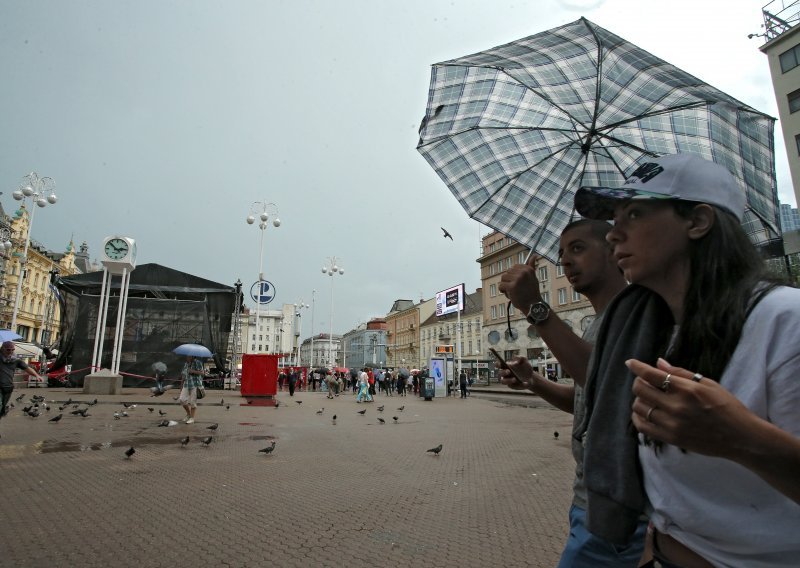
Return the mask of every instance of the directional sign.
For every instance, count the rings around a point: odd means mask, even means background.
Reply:
[[[250,293],[252,300],[259,304],[265,305],[271,302],[274,298],[276,294],[275,288],[271,282],[264,280],[257,281],[251,286]]]

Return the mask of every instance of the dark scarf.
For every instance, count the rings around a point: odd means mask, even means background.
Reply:
[[[631,422],[633,395],[631,390],[634,377],[624,364],[627,359],[635,358],[652,365],[662,353],[672,329],[673,319],[666,303],[654,293],[639,286],[631,285],[621,292],[607,307],[589,363],[585,392],[587,409],[585,417],[574,433],[579,441],[586,432],[584,447],[584,477],[587,490],[587,526],[591,532],[616,544],[625,544],[632,535],[646,504],[638,455],[637,438]]]

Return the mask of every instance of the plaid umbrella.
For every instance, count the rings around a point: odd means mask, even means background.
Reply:
[[[748,207],[742,224],[755,245],[780,244],[773,144],[773,119],[583,18],[575,22],[483,52],[433,65],[426,115],[421,124],[418,150],[448,186],[470,217],[528,246],[551,261],[556,261],[560,233],[568,223],[580,217],[573,209],[574,192],[581,186],[618,186],[644,157],[676,153],[693,153],[726,166],[747,190]]]

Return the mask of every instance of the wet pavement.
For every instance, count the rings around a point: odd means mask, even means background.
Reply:
[[[573,467],[569,446],[570,416],[556,411],[535,397],[482,391],[464,400],[377,396],[375,402],[358,404],[350,393],[329,400],[320,392],[278,393],[279,407],[250,404],[235,391],[210,391],[198,408],[196,424],[161,427],[161,420],[181,421],[184,413],[170,394],[150,399],[147,389],[126,389],[118,396],[100,396],[86,418],[70,414],[72,407],[64,408],[60,422],[49,422],[67,398],[88,402],[94,398],[73,389],[16,389],[12,401],[23,392],[27,396],[0,423],[0,485],[3,489],[1,566],[309,566],[555,566],[566,536]],[[52,409],[33,419],[20,411],[33,394],[44,395]],[[277,446],[272,454],[259,453],[274,440]],[[442,443],[444,448],[439,456],[425,451]],[[132,446],[136,450],[129,460],[124,452]]]

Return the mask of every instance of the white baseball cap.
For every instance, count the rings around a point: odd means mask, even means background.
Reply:
[[[644,160],[626,179],[623,185],[617,188],[595,187],[581,187],[575,194],[574,202],[576,211],[584,217],[592,219],[612,219],[614,208],[620,201],[650,199],[680,200],[705,203],[719,207],[730,212],[741,222],[743,217],[746,205],[746,197],[743,189],[729,171],[721,165],[692,154],[674,154]]]

